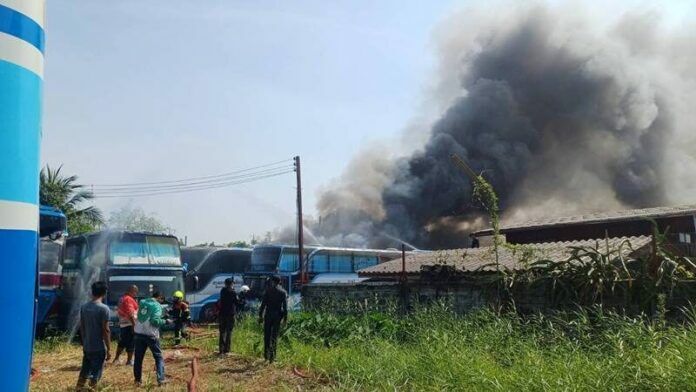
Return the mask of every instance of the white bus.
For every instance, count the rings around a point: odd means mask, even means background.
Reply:
[[[215,320],[215,305],[219,298],[219,293],[227,278],[234,279],[234,287],[238,294],[243,283],[243,273],[250,266],[252,250],[245,248],[195,247],[181,248],[182,262],[189,268],[186,277],[186,298],[190,305],[191,317],[194,322],[211,322]]]

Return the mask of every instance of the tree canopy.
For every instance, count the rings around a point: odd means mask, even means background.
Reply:
[[[175,231],[171,227],[162,222],[155,214],[148,213],[139,207],[123,207],[111,213],[107,223],[108,227],[113,228],[131,231],[138,231],[156,233],[162,233],[171,234]]]
[[[78,177],[75,175],[66,176],[61,173],[62,165],[56,169],[52,169],[48,164],[40,171],[40,203],[58,208],[66,215],[68,226],[68,231],[71,235],[75,235],[97,230],[102,225],[104,221],[102,213],[97,207],[90,205],[84,205],[94,198],[93,193],[85,188],[85,186],[77,183]]]

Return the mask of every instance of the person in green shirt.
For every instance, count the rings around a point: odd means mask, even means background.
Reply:
[[[146,350],[149,348],[155,361],[158,385],[162,385],[166,382],[165,377],[164,362],[160,342],[160,328],[167,323],[163,317],[163,311],[160,301],[162,297],[159,292],[154,292],[151,298],[147,298],[140,301],[134,331],[135,332],[134,375],[136,385],[142,384],[142,365]]]

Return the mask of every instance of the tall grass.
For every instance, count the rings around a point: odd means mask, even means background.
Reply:
[[[279,358],[281,364],[306,368],[330,381],[332,388],[339,390],[401,390],[410,391],[433,390],[696,390],[696,327],[692,321],[668,325],[661,321],[640,317],[630,318],[595,307],[588,310],[521,317],[513,313],[500,315],[487,309],[458,317],[443,305],[416,310],[407,316],[373,313],[342,315],[320,312],[293,314],[281,338]],[[242,322],[236,332],[234,350],[249,355],[260,356],[261,330],[250,318]],[[686,309],[688,320],[695,320],[693,309]]]
[[[685,307],[679,322],[644,316],[630,317],[614,313],[599,306],[576,311],[522,316],[512,313],[500,313],[484,309],[458,317],[443,303],[417,309],[405,316],[394,312],[379,313],[371,311],[341,315],[320,311],[292,314],[280,338],[278,357],[280,367],[297,367],[323,381],[315,386],[342,391],[487,391],[492,390],[541,391],[588,391],[603,390],[626,391],[677,391],[696,390],[696,306]],[[262,358],[262,329],[253,317],[240,320],[234,331],[233,352],[256,358]],[[210,333],[205,332],[187,344],[201,349],[205,361],[210,361],[217,348],[217,339],[212,326]],[[63,336],[38,342],[36,351],[59,356],[72,351]],[[164,345],[168,347],[171,343],[168,334]],[[216,378],[212,373],[201,376]]]

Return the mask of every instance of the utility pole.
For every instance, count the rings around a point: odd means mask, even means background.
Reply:
[[[300,264],[301,278],[301,284],[307,284],[307,272],[306,263],[304,257],[303,222],[302,197],[301,176],[301,168],[300,155],[294,157],[294,168],[296,173],[297,193],[297,212],[298,226],[297,231],[298,255]]]

